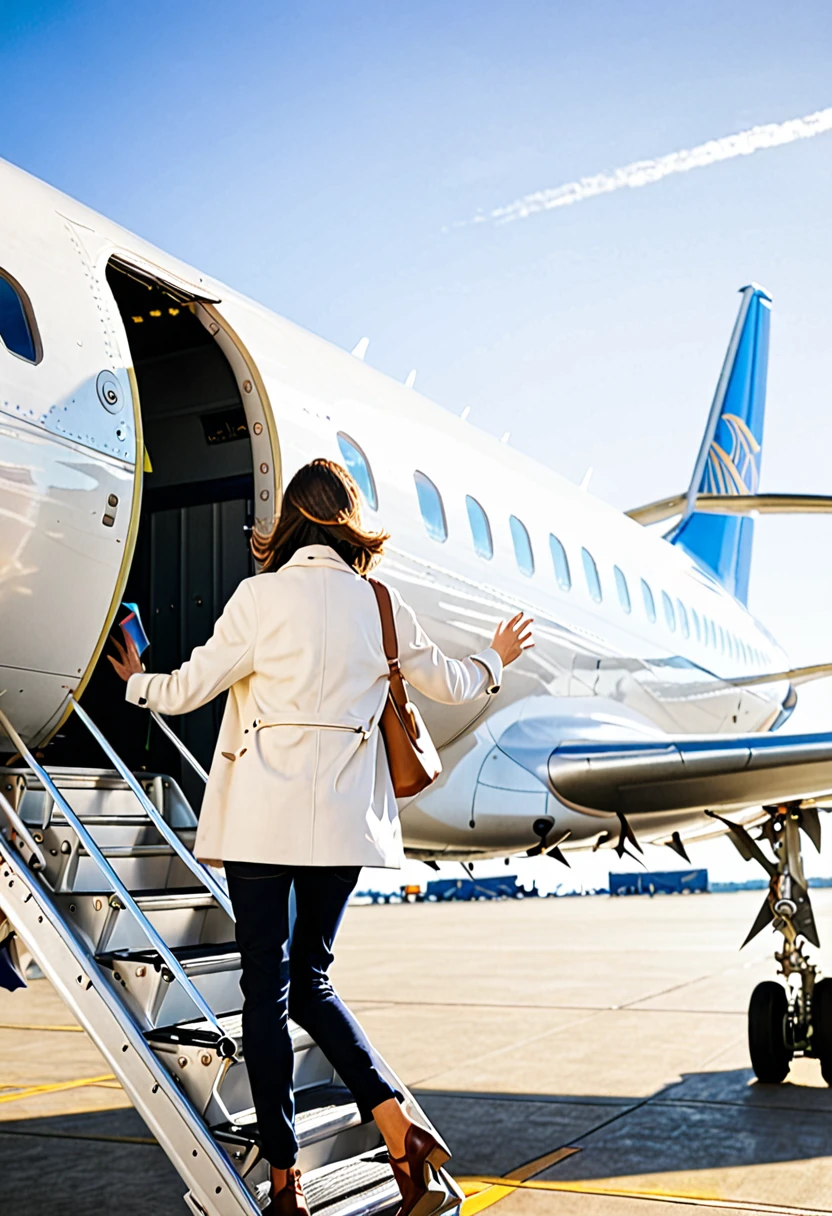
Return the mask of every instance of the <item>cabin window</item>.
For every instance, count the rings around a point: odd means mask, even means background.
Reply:
[[[432,481],[424,473],[416,471],[414,477],[421,514],[429,536],[439,542],[446,542],[448,535],[447,522],[444,507],[440,493]]]
[[[493,557],[493,540],[489,520],[484,510],[478,501],[469,495],[465,500],[474,547],[477,554],[488,561]]]
[[[582,548],[581,553],[582,561],[588,590],[591,597],[597,604],[602,601],[602,591],[596,563],[594,559],[587,549]]]
[[[28,296],[14,279],[0,268],[0,338],[9,352],[31,363],[38,363],[42,356],[39,338]]]
[[[682,634],[685,639],[690,638],[690,629],[687,611],[681,599],[677,599],[676,604],[678,617]]]
[[[555,575],[559,587],[565,591],[569,591],[571,587],[571,573],[566,552],[562,543],[555,535],[550,533],[549,542]]]
[[[617,592],[620,604],[625,613],[629,614],[631,611],[631,602],[626,578],[622,570],[617,565],[613,568]]]
[[[692,606],[691,611],[691,615],[693,623],[695,636],[697,641],[701,641],[701,635],[700,620],[697,611]]]
[[[512,515],[509,521],[517,564],[522,573],[529,577],[533,575],[535,567],[531,541],[526,527],[516,516]]]
[[[726,631],[726,640],[728,653],[731,658],[735,658],[734,638],[730,631]]]
[[[373,510],[377,509],[378,501],[375,483],[369,463],[364,453],[355,442],[343,433],[338,433],[337,440],[344,462],[345,466],[355,481],[367,502]]]
[[[651,589],[645,580],[641,579],[641,587],[644,606],[647,617],[651,623],[655,623],[656,619],[656,611],[654,597]]]
[[[675,632],[676,628],[676,620],[672,601],[666,592],[662,590],[661,595],[664,615],[667,625],[671,632]]]
[[[710,619],[708,619],[708,630],[710,639],[710,643],[714,649],[717,649],[718,643],[716,628],[714,622]]]
[[[718,638],[719,648],[724,654],[726,649],[725,632],[722,626],[718,626]]]

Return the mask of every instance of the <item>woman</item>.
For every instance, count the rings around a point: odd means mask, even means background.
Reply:
[[[378,604],[365,576],[381,558],[387,534],[363,529],[357,485],[342,466],[321,458],[299,469],[286,488],[280,518],[270,535],[255,535],[251,546],[263,572],[240,583],[217,623],[212,638],[172,675],[145,674],[130,639],[111,663],[127,684],[127,700],[166,714],[191,712],[228,688],[229,693],[194,845],[198,858],[225,867],[242,963],[243,1042],[264,1154],[272,1167],[271,1216],[308,1211],[295,1165],[298,1147],[293,1125],[291,1016],[317,1042],[352,1093],[362,1114],[374,1118],[386,1143],[403,1200],[400,1216],[428,1216],[437,1201],[427,1190],[430,1170],[449,1159],[443,1144],[407,1118],[398,1093],[386,1082],[364,1032],[337,996],[328,979],[334,939],[362,866],[400,867],[403,856],[398,811],[378,723],[389,689]],[[463,661],[448,658],[428,640],[407,603],[391,588],[401,665],[406,680],[428,697],[453,705],[498,692],[503,669],[530,644],[529,621],[520,614],[497,628],[491,647]],[[289,951],[289,897],[294,885],[296,918]]]

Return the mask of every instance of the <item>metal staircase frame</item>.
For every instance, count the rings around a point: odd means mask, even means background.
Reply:
[[[255,1195],[221,1141],[223,1130],[209,1127],[192,1100],[157,1054],[159,1035],[144,1030],[106,975],[99,955],[73,932],[37,875],[49,867],[37,838],[9,798],[0,790],[0,911],[44,974],[96,1044],[132,1102],[188,1187],[185,1200],[194,1216],[256,1216],[264,1190]],[[43,831],[48,830],[56,806],[99,872],[115,906],[128,913],[194,1007],[199,1040],[216,1053],[219,1066],[211,1091],[218,1108],[233,1122],[219,1092],[220,1081],[238,1056],[236,1036],[222,1027],[230,1018],[217,1016],[172,949],[146,915],[84,823],[1,709],[0,723],[49,798],[43,814]],[[314,1168],[308,1175],[311,1187],[333,1196],[322,1200],[321,1216],[331,1209],[340,1216],[367,1216],[392,1211],[398,1197],[383,1150],[367,1149]],[[171,851],[212,897],[218,907],[234,922],[230,901],[218,878],[192,854],[86,712],[71,696],[72,706]],[[436,1192],[435,1215],[458,1213],[463,1193],[443,1170],[430,1186]],[[341,1168],[382,1171],[377,1181],[365,1182],[361,1193],[340,1193],[336,1183]],[[154,719],[204,781],[208,775],[167,724],[154,713]],[[403,1094],[413,1116],[425,1120],[416,1102],[389,1069],[388,1077]],[[4,817],[11,831],[1,830]]]

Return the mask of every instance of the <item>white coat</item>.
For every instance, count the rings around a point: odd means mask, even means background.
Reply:
[[[198,858],[316,866],[357,865],[400,867],[403,855],[397,805],[377,721],[387,696],[388,672],[376,599],[370,585],[328,546],[312,545],[300,549],[282,569],[243,580],[230,599],[209,641],[173,674],[134,674],[127,683],[127,700],[165,714],[189,713],[228,688],[229,694],[210,772],[195,843]],[[448,659],[426,636],[410,608],[391,587],[402,671],[413,687],[434,700],[450,704],[468,701],[498,691],[502,675],[501,658],[490,648],[465,660]]]

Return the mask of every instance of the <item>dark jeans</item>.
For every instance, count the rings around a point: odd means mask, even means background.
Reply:
[[[288,1025],[289,1017],[306,1030],[350,1089],[363,1116],[368,1117],[374,1107],[397,1094],[380,1074],[377,1058],[362,1029],[335,992],[328,977],[334,940],[347,903],[360,875],[360,867],[289,867],[243,862],[225,862],[225,870],[236,922],[236,939],[242,956],[243,1044],[264,1155],[272,1166],[282,1170],[294,1164],[299,1146],[294,1132],[293,1051]],[[294,884],[296,916],[290,945],[289,902]]]

